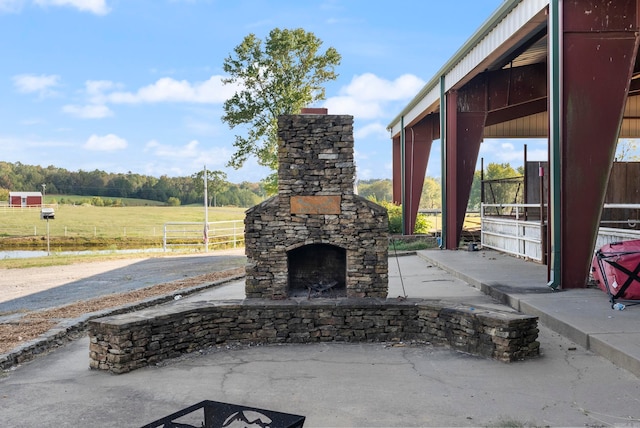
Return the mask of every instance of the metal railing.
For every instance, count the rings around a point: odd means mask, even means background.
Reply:
[[[163,250],[166,251],[170,248],[183,247],[202,247],[206,252],[211,248],[230,247],[234,248],[244,245],[244,220],[231,220],[227,221],[210,222],[206,223],[202,222],[169,222],[164,224],[163,231]]]
[[[540,204],[481,204],[481,246],[508,253],[517,256],[542,262],[544,256],[543,245],[546,225],[544,221],[539,220],[535,221],[529,220],[529,211],[540,210]],[[500,213],[497,217],[489,212]]]
[[[540,211],[546,211],[546,206],[542,207],[538,204],[481,204],[481,242],[482,246],[511,254],[519,257],[531,259],[542,262],[544,257],[547,225],[543,215],[541,220]],[[636,217],[620,220],[605,220],[601,221],[596,240],[596,248],[612,242],[636,239],[640,239],[640,230],[635,229],[640,223],[640,218]],[[640,212],[640,204],[604,204],[603,209],[612,210],[628,210]],[[608,225],[614,225],[614,227],[605,227]]]

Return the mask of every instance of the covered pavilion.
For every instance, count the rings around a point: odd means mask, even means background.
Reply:
[[[403,233],[412,234],[432,143],[438,139],[441,146],[443,203],[442,248],[452,250],[458,247],[481,143],[484,138],[548,138],[549,190],[547,207],[549,286],[553,288],[582,288],[586,286],[608,180],[618,139],[640,137],[640,64],[638,60],[640,21],[640,0],[506,0],[422,89],[389,125],[393,149],[393,198],[403,206]]]

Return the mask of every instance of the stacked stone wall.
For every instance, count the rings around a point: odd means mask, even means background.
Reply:
[[[316,244],[328,244],[346,249],[346,297],[367,297],[386,298],[388,290],[388,215],[386,209],[354,194],[353,117],[344,115],[292,115],[279,117],[279,148],[278,195],[246,211],[245,222],[245,244],[247,259],[245,295],[249,298],[283,299],[288,296],[288,275],[287,252],[305,245]]]
[[[278,302],[250,299],[243,301],[211,302],[194,302],[187,305],[146,310],[94,320],[89,323],[90,349],[90,368],[122,373],[212,346],[228,344],[263,344],[345,342],[425,341],[435,345],[448,346],[453,349],[506,362],[531,358],[539,354],[537,318],[517,313],[480,309],[434,301],[410,300],[392,303],[375,299],[356,299],[333,301],[325,299],[308,302]]]

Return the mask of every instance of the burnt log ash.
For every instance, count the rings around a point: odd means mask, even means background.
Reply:
[[[338,281],[333,281],[325,282],[321,280],[320,282],[310,284],[307,286],[309,291],[308,294],[308,299],[311,299],[312,292],[316,293],[314,297],[321,297],[323,292],[329,291],[331,296],[336,297],[336,295],[333,291],[334,287],[338,285]]]

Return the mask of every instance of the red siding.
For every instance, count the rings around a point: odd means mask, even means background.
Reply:
[[[27,204],[28,206],[32,206],[41,205],[42,203],[42,198],[39,196],[28,196],[27,199]]]
[[[26,196],[26,206],[42,206],[42,196],[38,195],[39,196]],[[12,195],[10,199],[10,206],[15,207],[22,207],[22,195]]]

